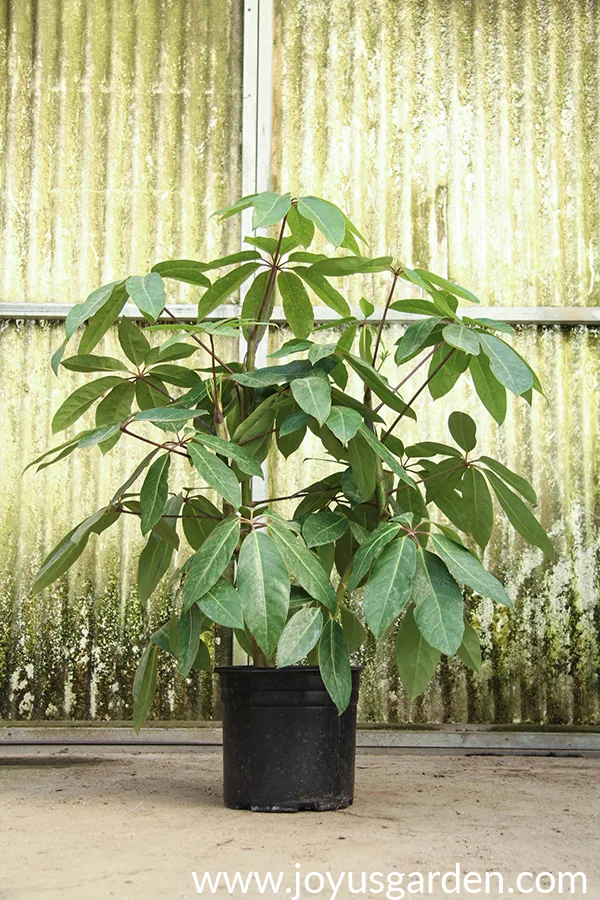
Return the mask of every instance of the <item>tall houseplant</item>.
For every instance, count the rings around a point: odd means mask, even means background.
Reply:
[[[278,697],[288,689],[274,675],[312,678],[308,692],[327,689],[328,719],[317,726],[341,737],[334,707],[350,725],[343,738],[351,767],[357,673],[352,673],[349,654],[365,640],[365,625],[378,641],[395,628],[398,669],[409,696],[418,696],[431,680],[441,655],[457,656],[475,670],[481,661],[478,637],[464,613],[463,585],[507,607],[512,603],[502,584],[484,568],[474,548],[486,549],[494,519],[492,494],[517,532],[552,557],[550,540],[528,506],[537,502],[534,490],[524,478],[487,456],[475,456],[476,423],[463,411],[452,412],[448,422],[452,443],[403,443],[403,420],[416,418],[414,402],[427,390],[433,401],[449,392],[465,372],[472,378],[478,397],[498,424],[505,419],[507,390],[529,402],[541,386],[532,369],[500,335],[513,332],[505,323],[458,315],[458,301],[479,302],[471,292],[431,272],[408,268],[389,257],[364,256],[365,239],[339,208],[323,199],[268,192],[246,197],[214,215],[224,218],[253,207],[253,230],[272,228],[272,237],[246,237],[247,250],[205,263],[181,259],[158,263],[147,276],[133,276],[97,289],[67,316],[65,341],[52,359],[53,366],[95,375],[70,395],[53,416],[53,433],[71,428],[95,403],[95,427],[80,431],[30,464],[43,468],[82,448],[121,453],[129,440],[144,441],[150,451],[105,506],[74,527],[45,559],[34,581],[38,592],[63,575],[82,553],[91,535],[101,533],[124,515],[137,517],[146,542],[139,558],[138,594],[144,604],[172,566],[173,614],[151,637],[139,663],[134,686],[134,725],[139,731],[155,695],[158,651],[173,654],[184,679],[194,669],[210,670],[212,628],[231,629],[259,670],[276,669],[270,680]],[[278,513],[279,497],[253,501],[250,479],[262,477],[261,464],[271,450],[289,458],[310,431],[335,465],[331,474],[293,495],[299,501],[291,520]],[[357,316],[336,286],[336,278],[381,272],[385,300],[377,327],[368,320],[375,308],[364,298]],[[271,356],[271,365],[256,368],[257,351],[279,295],[293,337]],[[201,289],[196,324],[178,321],[167,305],[166,283],[173,278]],[[351,801],[352,780],[319,798],[307,783],[292,791],[286,808],[342,806]],[[380,370],[393,351],[386,346],[385,324],[390,309],[416,316],[394,348],[394,363],[405,368],[391,384]],[[240,335],[248,342],[244,362],[221,359],[214,338]],[[214,320],[215,310],[252,278],[239,319]],[[258,705],[228,681],[224,690],[234,722]],[[118,319],[122,358],[99,356],[93,350]],[[228,799],[232,806],[286,807],[287,799],[270,799]],[[316,327],[313,296],[335,312],[337,319]],[[317,231],[329,245],[346,250],[342,256],[309,251]],[[261,752],[300,716],[297,709],[261,742]],[[148,324],[144,329],[121,313],[130,299]],[[350,611],[348,595],[362,587],[362,617]],[[360,398],[345,392],[351,373],[363,383]],[[420,289],[421,298],[399,299],[401,283]],[[77,354],[65,357],[65,346],[82,329]],[[185,474],[170,471],[177,456],[185,462]],[[306,659],[319,668],[287,669]],[[206,486],[219,495],[219,506],[205,496]],[[159,343],[152,346],[147,333],[158,332]],[[304,689],[295,682],[294,705]],[[320,749],[322,737],[313,735],[312,746]],[[242,766],[232,749],[233,768]],[[249,712],[248,729],[259,714]]]

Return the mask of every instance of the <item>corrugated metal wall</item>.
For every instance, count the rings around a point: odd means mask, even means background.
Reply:
[[[390,251],[406,262],[429,266],[475,288],[487,305],[598,305],[600,163],[598,119],[600,4],[582,0],[276,0],[273,182],[276,189],[308,190],[341,201],[369,236],[374,253]],[[212,0],[102,0],[0,0],[0,67],[0,246],[2,301],[77,302],[94,286],[126,271],[143,271],[160,256],[201,255],[238,245],[235,221],[204,231],[205,214],[239,194],[242,4]],[[539,515],[550,529],[559,554],[553,566],[502,527],[489,551],[489,563],[505,578],[519,602],[514,613],[496,612],[485,601],[473,606],[485,637],[486,661],[478,679],[454,663],[443,663],[427,696],[409,705],[393,671],[391,647],[367,647],[362,716],[374,720],[600,722],[598,690],[600,619],[599,585],[598,334],[593,329],[526,328],[515,339],[545,380],[549,404],[511,405],[504,430],[497,430],[467,385],[447,399],[420,407],[431,438],[442,437],[451,408],[467,410],[479,420],[481,446],[531,477],[540,495]],[[61,330],[53,324],[13,323],[2,329],[0,357],[5,427],[0,430],[2,501],[0,612],[0,716],[122,717],[128,714],[133,665],[128,650],[140,644],[146,628],[135,597],[130,526],[104,536],[67,581],[31,601],[26,588],[43,551],[67,529],[71,504],[83,514],[103,498],[121,471],[115,460],[88,457],[18,481],[23,462],[48,445],[50,415],[69,384],[64,374],[58,383],[46,364]],[[165,668],[157,714],[177,718],[212,714],[212,691],[206,680],[186,688]],[[309,446],[286,466],[271,465],[271,492],[289,493]],[[352,289],[380,299],[380,275]],[[162,595],[152,606],[154,620],[166,606]]]

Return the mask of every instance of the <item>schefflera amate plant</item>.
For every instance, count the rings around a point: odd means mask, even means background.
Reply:
[[[173,614],[151,637],[139,664],[134,685],[134,723],[138,729],[149,711],[155,694],[158,650],[174,655],[182,676],[211,667],[210,632],[214,625],[231,630],[257,666],[289,666],[306,659],[319,665],[326,688],[341,713],[348,706],[351,690],[350,656],[366,638],[363,620],[377,640],[396,630],[397,663],[402,681],[412,699],[426,688],[443,653],[477,670],[482,662],[477,634],[464,613],[463,586],[508,607],[512,603],[501,582],[484,568],[474,547],[485,550],[494,523],[493,496],[518,533],[552,557],[550,540],[529,507],[537,502],[534,490],[524,478],[486,455],[476,456],[476,426],[470,415],[456,410],[447,420],[452,443],[403,443],[403,420],[416,418],[414,402],[426,389],[433,401],[447,394],[468,371],[479,399],[499,424],[505,419],[507,390],[529,403],[541,384],[527,362],[499,336],[513,330],[502,322],[458,315],[459,301],[480,302],[471,292],[433,273],[404,266],[390,257],[368,257],[364,237],[337,206],[320,198],[268,192],[246,197],[215,214],[223,219],[253,207],[253,230],[272,228],[272,236],[246,237],[247,250],[208,262],[174,260],[158,263],[146,276],[132,276],[97,289],[67,315],[65,340],[51,364],[95,376],[66,399],[53,418],[54,434],[71,427],[95,404],[95,427],[81,431],[31,463],[41,469],[80,449],[99,447],[102,453],[127,451],[123,441],[142,441],[151,449],[107,504],[71,530],[45,559],[34,581],[38,592],[65,573],[83,551],[91,535],[103,532],[123,515],[136,516],[146,541],[139,558],[138,592],[145,604],[170,568]],[[299,501],[291,520],[277,512],[281,496],[254,502],[250,485],[274,443],[286,459],[311,432],[334,464],[332,474],[294,494]],[[369,321],[375,307],[363,298],[360,315],[354,315],[335,279],[380,272],[384,306],[377,327]],[[278,297],[294,337],[273,354],[268,367],[255,368],[256,355]],[[385,345],[385,323],[390,309],[416,316],[394,348],[395,364],[414,364],[393,384],[380,371],[392,352]],[[178,321],[167,305],[165,281],[184,281],[200,290],[197,324]],[[248,345],[244,361],[222,359],[215,349],[215,337],[238,336],[242,331]],[[215,310],[252,278],[238,319],[215,320]],[[118,319],[122,359],[96,355],[93,350]],[[337,314],[337,319],[315,327],[314,296]],[[323,244],[348,251],[334,255],[309,251],[317,230]],[[130,299],[148,324],[144,327],[121,315]],[[360,618],[349,607],[349,593],[364,588]],[[346,393],[351,372],[364,384],[360,398]],[[420,288],[421,298],[398,298],[400,284]],[[76,355],[64,357],[66,345],[83,327]],[[173,457],[182,457],[188,469],[177,478],[171,472]],[[151,347],[147,333],[158,332],[163,342]],[[204,493],[208,487],[222,499],[217,506]]]

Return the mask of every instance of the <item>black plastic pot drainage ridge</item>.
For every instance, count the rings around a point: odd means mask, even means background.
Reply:
[[[216,668],[220,677],[223,729],[224,803],[229,808],[271,812],[322,811],[346,808],[352,803],[354,791],[357,702],[361,667],[352,667],[352,693],[349,708],[340,716],[325,688],[318,667],[309,666],[269,669],[246,666]]]

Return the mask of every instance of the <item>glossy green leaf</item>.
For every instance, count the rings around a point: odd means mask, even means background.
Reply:
[[[236,509],[241,505],[241,489],[240,484],[233,470],[215,455],[193,440],[187,444],[187,449],[194,466],[204,481]]]
[[[468,354],[474,355],[478,355],[480,351],[480,343],[476,332],[468,327],[456,324],[446,325],[442,332],[445,343]]]
[[[464,632],[463,599],[461,591],[441,559],[420,547],[417,554],[417,564],[413,580],[412,597],[415,604],[415,619],[420,632],[431,646],[450,656],[454,655],[461,644]]]
[[[410,324],[404,334],[397,344],[397,348],[395,354],[395,362],[399,365],[406,361],[415,355],[419,350],[425,346],[428,339],[441,320],[439,317],[432,317]]]
[[[390,303],[390,308],[401,313],[408,313],[418,315],[422,315],[433,316],[439,319],[439,311],[431,301],[419,298],[410,298],[396,301]]]
[[[345,407],[337,406],[333,406],[325,424],[340,441],[345,444],[354,437],[362,423],[362,418],[357,411]]]
[[[277,521],[271,520],[269,524],[269,532],[279,549],[288,568],[300,586],[305,589],[310,596],[314,598],[334,612],[336,608],[336,595],[328,576],[315,556],[306,546],[305,542],[290,530]]]
[[[171,402],[165,384],[157,377],[150,375],[145,375],[143,382],[141,379],[137,380],[135,385],[136,391],[136,401],[141,411],[150,410],[154,410],[161,407],[168,406]]]
[[[325,625],[318,646],[318,658],[321,675],[326,688],[341,715],[348,705],[350,701],[352,690],[352,677],[348,650],[343,630],[339,623],[333,620],[328,620]]]
[[[65,326],[66,338],[69,339],[84,322],[92,318],[111,298],[117,286],[124,284],[121,282],[115,281],[94,290],[85,301],[74,306],[69,312],[66,319]]]
[[[332,400],[337,406],[341,406],[356,410],[361,416],[364,421],[368,423],[384,421],[381,416],[376,413],[364,404],[347,394],[332,386]]]
[[[437,442],[429,441],[419,442],[419,443],[407,446],[405,449],[406,456],[410,458],[418,457],[425,458],[438,455],[451,456],[461,458],[462,454],[455,447]]]
[[[406,612],[398,628],[395,647],[396,663],[403,686],[411,701],[422,694],[434,676],[441,654],[439,650],[429,645],[419,630],[415,618],[413,605]]]
[[[226,456],[238,465],[240,470],[248,474],[263,478],[264,474],[260,465],[245,449],[230,441],[226,441],[216,436],[205,434],[197,431],[193,438],[194,442],[199,442],[222,456]]]
[[[150,344],[141,329],[126,317],[122,317],[119,323],[118,330],[118,334],[119,342],[123,351],[129,360],[136,365],[142,364],[150,351]]]
[[[85,384],[77,389],[64,401],[55,414],[52,421],[52,433],[55,434],[65,429],[76,422],[93,404],[111,388],[121,383],[122,379],[118,376],[105,376]]]
[[[459,658],[465,666],[477,673],[481,671],[482,661],[481,647],[478,634],[473,627],[469,623],[465,621],[465,629],[462,642],[457,652]]]
[[[283,421],[279,431],[279,436],[283,437],[305,428],[311,417],[310,415],[302,410],[297,409],[288,415]]]
[[[548,536],[536,518],[518,496],[497,476],[491,472],[486,472],[487,477],[501,506],[515,530],[531,544],[540,548],[550,560],[554,559],[554,550]]]
[[[87,355],[77,355],[63,360],[61,364],[65,369],[81,372],[118,371],[127,371],[127,367],[120,360],[110,357],[97,356],[89,354]]]
[[[226,267],[244,262],[259,260],[262,258],[260,254],[254,250],[243,250],[217,258],[205,264],[206,270],[212,270]]]
[[[440,276],[420,268],[413,270],[428,282],[436,286],[448,291],[458,297],[460,297],[476,304],[480,303],[479,299],[470,291],[451,281]]]
[[[499,580],[489,573],[475,556],[462,546],[442,535],[434,534],[431,537],[432,544],[437,554],[441,557],[452,576],[461,583],[467,585],[480,594],[508,607],[512,606],[512,600]]]
[[[305,287],[296,274],[288,271],[280,271],[277,277],[277,283],[282,299],[285,317],[295,337],[305,339],[311,334],[314,324],[313,307]]]
[[[259,195],[255,194],[251,194],[241,198],[232,205],[231,206],[222,208],[212,213],[210,218],[217,218],[224,219],[236,214],[251,206],[254,200]]]
[[[275,359],[287,356],[308,350],[315,345],[311,341],[294,338],[287,341],[276,351],[268,355],[270,359]]]
[[[58,377],[60,364],[64,355],[65,350],[69,339],[65,339],[63,342],[52,355],[51,360],[51,367],[55,375]]]
[[[172,426],[173,430],[177,430],[182,425],[188,421],[202,414],[206,410],[190,409],[186,409],[173,406],[143,410],[137,413],[133,416],[132,421],[144,421],[163,426]]]
[[[178,650],[177,655],[179,671],[183,678],[187,678],[192,668],[197,656],[200,642],[201,622],[201,614],[197,605],[194,605],[182,614],[178,622]]]
[[[351,576],[348,583],[349,592],[356,590],[376,559],[390,541],[400,535],[401,529],[399,523],[382,523],[358,549],[354,555]]]
[[[255,196],[252,204],[254,208],[252,223],[252,229],[267,228],[279,222],[286,216],[290,209],[291,205],[291,195],[287,193],[283,195],[269,191],[265,191]]]
[[[481,401],[493,418],[500,424],[504,422],[507,410],[506,389],[492,373],[487,355],[481,354],[476,357],[471,357],[469,366],[474,386]]]
[[[344,239],[346,228],[344,217],[339,209],[326,201],[312,196],[298,198],[297,210],[300,215],[314,222],[315,226],[334,247],[338,247]]]
[[[398,412],[404,412],[406,409],[406,404],[398,394],[394,392],[385,379],[367,362],[352,354],[345,350],[341,350],[343,357],[366,385],[390,408]],[[415,414],[411,409],[404,413],[409,417],[415,418]]]
[[[270,658],[274,652],[286,622],[289,608],[290,580],[287,568],[276,543],[266,532],[254,530],[244,539],[239,553],[237,575],[237,587],[242,600],[243,613],[247,626],[265,655]]]
[[[144,535],[158,522],[161,517],[168,498],[168,484],[171,454],[166,452],[156,460],[150,467],[143,483],[140,494],[141,514],[141,530]]]
[[[184,534],[192,549],[196,550],[200,548],[208,536],[215,528],[222,517],[220,510],[205,497],[201,495],[189,499],[184,503],[182,513],[183,517],[182,522]]]
[[[376,483],[376,464],[375,455],[371,447],[360,430],[348,443],[348,455],[356,485],[363,499],[367,500],[374,494]]]
[[[127,280],[125,285],[127,293],[137,307],[151,322],[155,322],[163,311],[166,301],[166,292],[162,277],[156,272],[152,272],[144,276],[130,276]]]
[[[296,612],[288,621],[281,635],[277,649],[277,664],[279,668],[293,665],[304,658],[317,643],[323,630],[323,616],[321,610],[317,607],[305,608]]]
[[[189,609],[194,602],[202,597],[217,583],[231,559],[239,538],[240,528],[239,518],[235,516],[229,516],[220,523],[216,527],[206,539],[200,548],[194,555],[184,583],[183,595],[184,609]]]
[[[371,574],[366,584],[363,602],[365,615],[369,628],[377,639],[381,638],[408,602],[416,563],[416,544],[411,538],[405,537],[392,540],[374,562]]]
[[[174,550],[168,543],[153,533],[151,533],[146,544],[139,557],[138,568],[138,596],[141,603],[145,605],[168,570]]]
[[[145,648],[137,668],[133,686],[133,696],[134,700],[133,711],[133,722],[135,733],[139,734],[141,727],[149,712],[156,692],[157,658],[158,647],[152,642]]]
[[[242,600],[238,591],[226,580],[222,579],[197,601],[200,610],[214,622],[225,627],[244,629],[244,620],[242,608]]]
[[[468,453],[476,447],[476,425],[473,419],[467,414],[460,412],[454,412],[449,415],[448,423],[449,429],[452,436],[458,445]]]
[[[113,423],[120,423],[130,414],[133,401],[135,394],[135,383],[128,381],[123,381],[119,384],[115,385],[101,401],[97,406],[95,420],[97,426],[104,426]]]
[[[311,371],[311,364],[306,360],[295,360],[283,365],[276,365],[241,373],[236,373],[230,376],[233,381],[248,387],[252,387],[261,388],[271,386],[275,384],[283,384],[294,379],[310,373]]]
[[[493,506],[491,496],[484,477],[481,472],[470,466],[464,472],[462,483],[462,494],[465,513],[469,523],[470,532],[479,546],[484,550],[489,542],[493,527]]]
[[[481,333],[479,337],[482,349],[489,359],[491,372],[499,382],[518,397],[527,391],[533,386],[534,380],[532,372],[525,362],[506,344],[500,339],[493,335]]]
[[[489,457],[484,455],[479,458],[479,461],[483,463],[486,467],[492,470],[526,499],[530,504],[537,505],[537,496],[535,490],[526,479],[511,470],[498,461]]]
[[[270,272],[262,272],[257,275],[247,291],[243,301],[241,314],[243,335],[247,338],[257,327],[254,323],[261,321],[267,321],[271,310],[268,307],[272,306],[272,300],[262,309],[261,309],[265,296],[265,292],[269,279]]]
[[[469,366],[470,356],[458,350],[449,350],[448,346],[444,344],[436,350],[431,359],[428,373],[429,383],[429,392],[434,400],[438,399],[446,394],[454,387],[460,376]]]
[[[200,300],[198,306],[198,320],[201,321],[238,290],[241,285],[254,273],[260,264],[256,262],[249,262],[232,270],[221,278],[215,281],[212,285],[204,294]]]
[[[376,436],[363,422],[359,428],[359,433],[362,437],[381,460],[388,465],[391,470],[404,482],[409,485],[414,485],[413,481],[396,457]]]
[[[192,666],[192,669],[198,671],[212,671],[212,663],[209,650],[207,646],[202,639],[199,642],[198,651],[197,655]]]
[[[343,295],[336,290],[327,280],[324,276],[315,273],[309,268],[298,266],[294,270],[295,274],[302,278],[321,301],[343,318],[351,316],[351,310]]]
[[[204,273],[209,267],[205,264],[197,261],[184,259],[170,260],[159,263],[153,266],[151,272],[160,274],[164,278],[168,278],[193,285],[205,287],[210,287],[211,283],[209,279]]]
[[[81,337],[78,348],[78,353],[83,356],[92,352],[101,339],[116,321],[126,304],[128,297],[124,284],[120,283],[113,290],[111,294],[90,319]]]
[[[338,345],[334,343],[329,343],[327,344],[314,344],[310,349],[307,355],[310,362],[315,365],[322,359],[328,358],[335,354]]]
[[[362,646],[367,637],[367,632],[358,618],[352,610],[341,602],[339,605],[341,624],[349,653],[352,654]]]
[[[291,233],[304,248],[309,247],[314,237],[315,226],[313,221],[301,215],[298,211],[296,205],[292,205],[288,213],[287,223]]]
[[[348,519],[344,516],[328,510],[324,510],[309,515],[304,522],[302,528],[302,534],[306,543],[309,548],[317,547],[325,545],[337,540],[345,533],[348,527]]]
[[[324,375],[312,374],[305,377],[296,379],[290,383],[293,397],[300,408],[309,415],[317,419],[320,425],[324,424],[329,416],[331,409],[331,388],[328,380]]]

